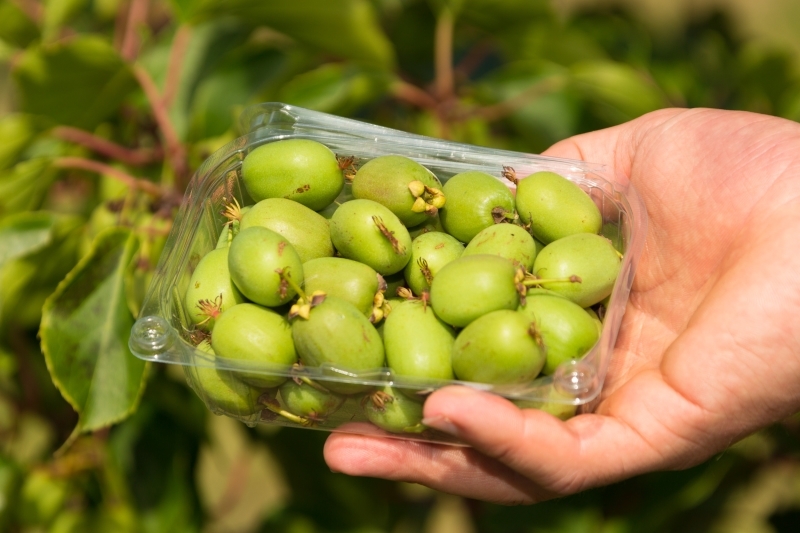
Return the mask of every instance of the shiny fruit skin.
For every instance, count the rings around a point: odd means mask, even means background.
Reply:
[[[344,185],[344,178],[335,154],[328,148],[319,142],[307,139],[285,139],[265,144],[254,149],[245,157],[241,168],[242,180],[250,196],[257,202],[266,198],[285,198],[296,201],[316,211],[324,209],[338,196]]]
[[[323,302],[312,308],[308,320],[297,316],[292,323],[292,335],[300,360],[305,366],[314,367],[324,366],[355,374],[380,369],[384,364],[384,347],[378,332],[361,311],[347,301],[334,297],[326,297]],[[319,381],[323,386],[337,393],[348,394],[365,390],[368,386],[330,381]],[[347,376],[330,369],[329,376]]]
[[[266,371],[283,370],[298,361],[292,336],[291,326],[285,318],[271,310],[251,303],[243,303],[230,308],[218,318],[212,332],[211,343],[217,356],[245,363]],[[256,387],[265,388],[276,387],[287,379],[283,376],[243,370],[235,373],[239,379]]]
[[[422,424],[423,414],[423,404],[410,399],[405,394],[400,394],[389,385],[380,390],[382,397],[381,401],[373,401],[372,394],[364,399],[364,414],[371,423],[384,430],[393,433],[420,433],[426,429]]]
[[[423,380],[440,381],[453,379],[451,355],[455,334],[452,328],[437,317],[431,307],[418,300],[406,300],[393,305],[383,327],[383,334],[387,364],[396,376]]]
[[[233,371],[221,369],[214,367],[196,365],[188,371],[194,376],[193,385],[199,395],[212,411],[220,411],[227,415],[237,417],[248,417],[259,412],[261,408],[257,401],[262,391],[238,379]],[[197,349],[207,353],[216,359],[213,349],[209,341],[205,340],[198,344]]]
[[[439,232],[427,232],[416,237],[412,242],[410,259],[404,269],[404,276],[409,287],[417,295],[430,290],[430,285],[427,275],[432,279],[441,268],[452,261],[462,256],[465,247],[455,238],[445,233]]]
[[[464,251],[464,255],[488,254],[503,257],[530,271],[533,265],[537,251],[535,242],[529,233],[519,226],[512,224],[502,223],[493,225],[481,231],[469,242]]]
[[[204,313],[199,304],[203,299],[219,305],[219,313],[223,312],[233,306],[244,302],[245,298],[231,280],[228,265],[228,247],[214,249],[206,254],[198,263],[192,274],[184,299],[184,304],[192,323],[197,324],[204,322],[202,329],[213,329],[214,320]]]
[[[325,292],[328,296],[340,298],[351,303],[367,317],[372,314],[374,298],[379,288],[379,280],[377,272],[366,264],[348,259],[335,257],[327,257],[314,259],[303,264],[305,288],[304,289],[307,294],[311,294],[317,291]]]
[[[621,257],[609,240],[601,236],[587,233],[578,233],[552,242],[541,251],[534,262],[533,273],[540,278],[567,278],[578,275],[580,282],[561,281],[547,284],[546,288],[562,295],[584,308],[596,304],[611,294],[615,282],[621,267]]]
[[[417,181],[421,182],[426,186],[433,188],[441,189],[442,185],[433,173],[422,165],[408,157],[396,155],[386,155],[373,158],[362,165],[356,173],[352,183],[352,191],[355,198],[373,200],[385,206],[395,214],[405,226],[411,227],[425,223],[431,216],[424,212],[418,213],[411,210],[415,200],[408,186],[410,182]]]
[[[347,397],[328,391],[323,391],[303,382],[298,383],[290,378],[278,388],[282,404],[286,410],[293,414],[319,423],[338,410],[345,401]]]
[[[445,205],[439,212],[439,217],[446,231],[461,242],[468,243],[482,230],[496,223],[492,210],[498,209],[512,216],[514,209],[514,197],[512,192],[498,179],[488,174],[477,171],[468,171],[454,176],[447,180],[442,189],[447,201]]]
[[[371,200],[357,199],[341,204],[331,219],[331,237],[335,247],[344,257],[367,264],[382,275],[389,275],[401,271],[409,260],[411,252],[411,239],[405,226],[388,208]],[[390,233],[395,243],[387,236],[386,232]],[[385,232],[381,230],[380,223],[385,228]]]
[[[494,255],[472,255],[462,257],[445,265],[437,274],[432,283],[430,293],[431,304],[438,317],[449,324],[458,327],[463,327],[484,314],[501,309],[516,309],[519,302],[519,296],[514,280],[516,269],[510,261]]]
[[[602,226],[602,217],[598,208],[589,195],[570,180],[556,173],[544,171],[532,174],[518,182],[515,200],[516,210],[524,224],[530,224],[531,234],[542,242],[547,244],[564,237],[578,233],[598,234]]]
[[[475,320],[460,332],[454,344],[452,355],[454,373],[459,380],[492,384],[507,384],[524,383],[533,379],[539,374],[545,362],[545,354],[530,331],[531,320],[521,312],[510,310],[501,310],[488,313]]]
[[[269,307],[277,307],[290,301],[296,293],[292,288],[284,285],[277,270],[282,270],[288,273],[298,285],[302,285],[303,281],[302,263],[297,253],[288,241],[278,233],[260,226],[253,226],[239,232],[233,240],[229,248],[228,261],[231,278],[239,290],[251,301]]]
[[[333,256],[334,250],[330,237],[330,230],[328,221],[320,214],[297,202],[281,198],[268,198],[257,203],[241,217],[240,231],[253,226],[263,226],[285,237],[295,250],[303,263],[315,258]]]
[[[533,321],[536,330],[540,337],[546,356],[546,362],[542,372],[547,375],[552,375],[561,363],[574,359],[580,359],[596,344],[600,333],[594,318],[581,307],[569,300],[557,295],[540,294],[530,295],[526,297],[525,305],[520,307],[520,311]]]

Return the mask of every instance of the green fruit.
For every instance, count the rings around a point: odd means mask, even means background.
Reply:
[[[546,244],[567,236],[578,233],[598,234],[602,225],[602,217],[598,208],[589,195],[574,183],[561,175],[543,170],[518,181],[515,203],[520,219],[526,224],[530,224],[531,233],[538,239]]]
[[[526,315],[533,322],[535,330],[539,337],[546,356],[546,362],[542,372],[547,375],[552,375],[560,364],[573,359],[580,359],[593,347],[599,338],[599,331],[593,318],[582,308],[566,298],[544,294],[527,295],[525,305],[520,307],[519,311]]]
[[[327,206],[338,196],[344,185],[344,178],[335,154],[321,143],[306,139],[287,139],[273,142],[257,147],[245,157],[241,168],[242,180],[250,196],[257,202],[266,198],[285,198],[296,201],[316,211],[321,210]]]
[[[460,332],[455,342],[452,353],[453,370],[458,379],[467,381],[494,384],[508,384],[523,383],[531,380],[539,374],[545,363],[545,355],[538,342],[530,320],[525,314],[511,310],[501,310],[489,313],[476,319]]]
[[[249,303],[243,303],[230,308],[219,317],[212,332],[211,342],[214,352],[219,356],[242,363],[242,370],[237,372],[236,376],[243,381],[259,388],[277,387],[287,379],[281,375],[270,375],[270,372],[282,372],[297,361],[297,355],[293,341],[291,327],[286,319],[271,310]]]
[[[246,213],[242,217],[240,227],[241,231],[253,226],[263,226],[285,237],[295,250],[303,263],[315,258],[333,256],[334,252],[333,245],[331,241],[329,223],[324,217],[298,202],[281,198],[268,198],[257,203]]]
[[[419,295],[423,292],[430,290],[430,284],[438,271],[445,265],[461,256],[464,251],[464,246],[455,238],[445,233],[439,232],[429,232],[420,235],[412,241],[410,261],[405,266],[404,275],[407,282],[414,294]]]
[[[303,264],[305,284],[304,289],[307,294],[311,294],[316,291],[323,291],[330,297],[335,297],[347,301],[352,304],[368,318],[372,315],[375,297],[380,287],[380,278],[376,271],[367,265],[350,259],[330,257],[314,259]]]
[[[323,301],[312,308],[308,318],[296,317],[292,323],[292,335],[301,362],[308,367],[324,367],[324,371],[329,375],[337,377],[358,379],[359,374],[375,371],[384,365],[384,348],[379,335],[371,323],[355,306],[344,300],[334,297],[325,297]],[[357,384],[342,383],[332,380],[322,384],[327,388],[337,393],[348,394],[365,390],[370,387]]]
[[[212,411],[236,417],[249,417],[261,411],[261,407],[258,402],[261,392],[253,386],[238,379],[233,371],[204,366],[196,366],[190,371],[193,375],[192,385],[196,392]],[[211,356],[212,360],[216,359],[213,349],[209,341],[205,340],[198,344],[197,349],[207,353]]]
[[[423,405],[410,399],[406,396],[398,393],[389,385],[369,395],[364,400],[364,412],[367,419],[378,427],[392,433],[420,433],[427,428],[422,425],[423,411]]]
[[[494,255],[473,255],[460,258],[447,264],[438,272],[431,285],[430,296],[431,304],[438,317],[455,327],[463,327],[479,317],[493,311],[504,309],[516,309],[519,302],[519,296],[515,280],[517,269],[510,261]]]
[[[389,208],[407,227],[415,226],[423,223],[431,216],[436,214],[438,206],[432,204],[433,195],[421,187],[426,187],[441,192],[442,185],[433,173],[412,159],[397,155],[387,155],[374,158],[362,165],[355,174],[352,183],[352,191],[355,198],[373,200]],[[418,190],[414,190],[414,181],[423,184]]]
[[[329,416],[338,410],[344,402],[346,397],[329,391],[323,390],[322,387],[317,388],[303,381],[297,382],[291,379],[280,386],[279,392],[283,407],[290,413],[316,423],[322,423]]]
[[[443,192],[447,200],[445,207],[439,211],[440,219],[447,233],[464,243],[469,243],[481,230],[514,216],[514,197],[512,191],[498,179],[488,174],[477,171],[469,171],[452,176],[444,185]]]
[[[383,333],[387,364],[394,374],[406,378],[437,381],[453,379],[451,360],[451,352],[455,337],[453,329],[435,316],[432,308],[417,300],[407,300],[392,306],[392,309],[385,321]]]
[[[562,295],[583,307],[588,307],[601,301],[611,293],[621,266],[621,257],[609,240],[601,236],[587,233],[578,233],[550,243],[541,251],[535,260],[533,270],[535,275],[540,278],[551,279],[568,278],[576,276],[579,282],[563,281],[547,283],[547,288]]]
[[[185,307],[192,323],[201,325],[203,329],[209,330],[213,328],[216,317],[226,310],[237,304],[244,302],[245,298],[232,281],[230,275],[228,264],[229,249],[226,247],[215,249],[208,253],[200,260],[191,276],[184,300]]]
[[[331,237],[335,247],[344,257],[367,264],[382,275],[393,274],[403,269],[411,256],[411,239],[405,226],[388,208],[371,200],[357,199],[343,204],[337,209],[330,221]]]
[[[233,240],[229,248],[228,261],[230,276],[237,287],[249,300],[270,307],[280,306],[293,298],[296,292],[282,280],[279,271],[286,273],[300,286],[303,282],[303,274],[302,263],[297,253],[288,241],[278,233],[260,226],[253,226],[239,232]]]
[[[529,272],[532,268],[537,251],[535,242],[528,232],[522,228],[513,224],[500,223],[486,228],[477,234],[469,243],[464,251],[464,255],[488,254],[503,257],[524,268]]]

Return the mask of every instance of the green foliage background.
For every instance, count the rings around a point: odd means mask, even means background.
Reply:
[[[748,438],[706,463],[682,472],[656,473],[538,506],[509,508],[442,495],[418,486],[331,474],[321,459],[325,433],[260,426],[254,429],[210,414],[173,367],[145,365],[129,353],[126,339],[191,173],[207,155],[236,136],[233,126],[238,112],[250,102],[281,101],[422,134],[534,153],[567,136],[616,124],[666,106],[698,106],[750,110],[800,120],[800,60],[789,52],[741,40],[723,10],[686,23],[674,34],[658,36],[625,11],[587,9],[563,17],[548,0],[129,0],[0,0],[0,531],[23,532],[393,532],[784,532],[800,521],[800,419],[795,417]]]

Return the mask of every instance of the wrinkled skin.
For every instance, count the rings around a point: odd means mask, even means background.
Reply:
[[[326,441],[325,457],[330,467],[338,472],[421,483],[443,491],[506,504],[533,503],[658,470],[686,468],[699,463],[747,435],[800,410],[800,277],[800,257],[796,246],[800,220],[800,124],[752,113],[697,109],[656,111],[624,125],[564,140],[545,154],[608,164],[612,180],[635,183],[648,208],[650,227],[602,397],[585,413],[564,422],[537,410],[520,410],[504,399],[461,387],[447,387],[431,395],[425,405],[425,424],[451,433],[472,444],[473,448],[452,448],[438,445],[335,434]]]

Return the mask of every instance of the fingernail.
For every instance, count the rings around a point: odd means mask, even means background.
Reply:
[[[424,425],[443,432],[454,436],[458,436],[459,432],[458,428],[447,418],[442,416],[434,416],[429,418],[423,418],[422,423]]]

